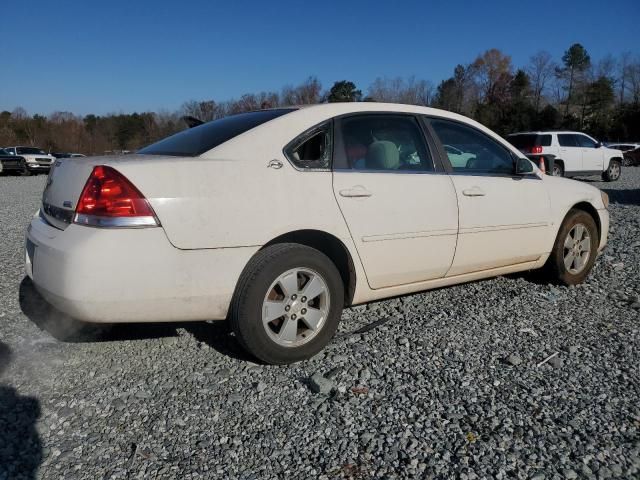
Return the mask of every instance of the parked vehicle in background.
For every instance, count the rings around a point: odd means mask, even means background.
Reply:
[[[640,148],[640,144],[636,143],[612,143],[607,145],[608,147],[619,150],[623,152],[623,166],[629,166],[634,165],[634,161],[632,157],[625,155],[625,153]]]
[[[626,166],[640,166],[640,147],[623,152],[623,157],[624,159],[623,164]]]
[[[630,150],[640,147],[640,144],[636,143],[606,143],[606,147],[619,150],[623,152]]]
[[[51,154],[56,158],[74,158],[87,157],[83,154],[77,153],[69,153],[55,152]]]
[[[25,164],[25,160],[22,156],[13,155],[4,149],[0,149],[0,173],[10,174],[11,173],[17,173],[24,174],[26,169]]]
[[[443,145],[446,153],[451,163],[454,168],[466,168],[468,161],[477,158],[473,153],[465,152],[450,145]]]
[[[257,111],[234,115],[190,128],[129,155],[56,160],[43,193],[41,208],[26,230],[25,266],[36,287],[49,302],[72,317],[91,322],[131,322],[228,320],[239,342],[256,357],[268,363],[290,363],[310,357],[322,349],[335,334],[343,307],[518,271],[544,268],[549,280],[570,286],[584,281],[607,240],[609,221],[607,194],[588,184],[544,175],[514,147],[481,124],[451,112],[418,106],[356,102]],[[453,166],[445,145],[472,156],[463,166]]]
[[[542,132],[524,132],[507,135],[507,140],[538,165],[544,164],[546,171],[555,176],[564,176],[568,177],[601,175],[604,181],[615,181],[619,179],[623,162],[622,151],[606,147],[601,143],[584,133],[567,131],[546,131]]]
[[[55,156],[45,153],[42,149],[35,147],[15,146],[13,147],[6,147],[3,149],[9,153],[8,154],[22,157],[24,160],[25,173],[36,174],[40,172],[48,172],[52,164],[55,160]]]

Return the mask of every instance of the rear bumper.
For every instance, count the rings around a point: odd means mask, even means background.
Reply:
[[[64,231],[54,228],[37,215],[28,227],[26,236],[25,263],[26,272],[42,296],[57,309],[76,319],[91,322],[110,323],[209,320],[225,319],[237,280],[243,268],[259,247],[194,250],[178,250],[170,244],[162,228],[122,229],[99,229],[71,224]]]

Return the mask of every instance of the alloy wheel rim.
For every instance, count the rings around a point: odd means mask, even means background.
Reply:
[[[271,284],[264,298],[262,309],[262,323],[268,336],[277,344],[284,347],[298,347],[314,339],[325,325],[330,306],[330,293],[326,282],[320,274],[310,269],[304,268],[294,268],[283,273]]]
[[[578,222],[569,232],[564,243],[563,257],[565,267],[570,274],[578,274],[584,270],[588,262],[591,255],[591,239],[588,229],[582,224]]]
[[[620,168],[617,163],[613,163],[610,168],[611,168],[611,172],[610,176],[615,179],[617,179],[619,175],[620,171]]]
[[[555,166],[553,168],[553,172],[554,176],[560,176],[562,171],[561,170],[559,167]]]

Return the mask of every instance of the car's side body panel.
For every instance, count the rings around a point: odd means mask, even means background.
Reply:
[[[368,284],[374,289],[444,277],[451,265],[455,251],[458,226],[458,210],[455,191],[448,175],[425,173],[379,173],[348,171],[335,171],[334,176],[334,193],[346,220],[367,276]],[[357,195],[360,190],[370,196],[352,196],[348,193],[354,191]]]
[[[457,194],[460,213],[460,227],[455,259],[447,276],[452,276],[537,260],[545,253],[544,240],[548,235],[550,228],[550,201],[543,181],[538,175],[529,175],[520,177],[498,176],[482,176],[452,175]],[[468,196],[464,193],[478,189],[483,195]]]

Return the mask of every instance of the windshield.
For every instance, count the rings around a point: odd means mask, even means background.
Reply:
[[[0,155],[10,155],[10,153],[3,149],[0,149]]]
[[[38,148],[30,147],[17,147],[17,154],[20,155],[26,154],[27,155],[46,155],[46,153],[42,150]]]
[[[180,156],[197,156],[247,131],[271,120],[295,110],[296,109],[275,109],[243,113],[226,117],[203,124],[193,128],[187,129],[160,141],[150,145],[137,152],[141,154]]]

